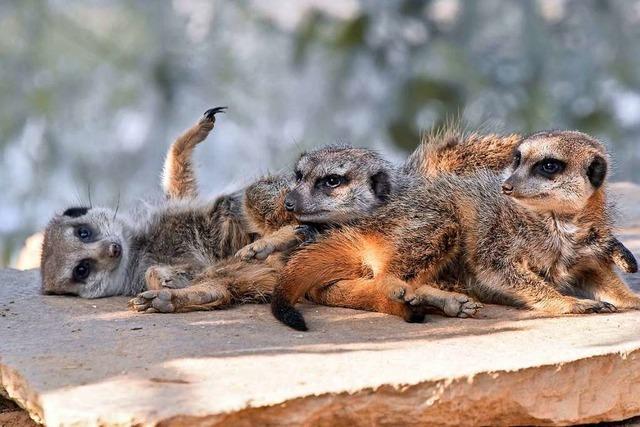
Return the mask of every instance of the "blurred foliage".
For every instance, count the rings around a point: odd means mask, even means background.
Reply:
[[[338,141],[377,148],[398,160],[418,144],[421,132],[458,116],[470,129],[528,132],[548,128],[573,128],[589,132],[608,143],[616,159],[615,178],[640,181],[640,24],[640,2],[629,0],[541,0],[519,1],[405,0],[400,2],[341,0],[253,0],[235,1],[177,0],[157,2],[106,1],[27,0],[0,3],[0,175],[0,263],[8,264],[27,235],[44,226],[53,211],[74,203],[88,203],[87,190],[91,188],[95,203],[113,205],[119,197],[125,207],[137,198],[156,194],[162,157],[170,141],[210,106],[229,105],[229,113],[220,119],[211,139],[198,149],[201,182],[206,191],[214,193],[237,187],[267,170],[287,167],[301,149]]]

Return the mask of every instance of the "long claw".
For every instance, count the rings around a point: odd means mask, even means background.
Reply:
[[[227,108],[226,106],[222,107],[217,107],[209,109],[205,111],[204,116],[208,119],[213,119],[214,115],[218,113],[225,113]]]

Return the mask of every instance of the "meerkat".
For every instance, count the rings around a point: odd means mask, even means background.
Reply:
[[[608,158],[602,143],[585,134],[568,131],[538,133],[522,139],[518,145],[506,181],[503,175],[484,171],[468,176],[444,174],[431,178],[415,176],[372,216],[326,234],[294,254],[284,268],[281,280],[273,291],[271,307],[276,318],[294,329],[306,330],[304,318],[293,306],[300,296],[316,291],[330,304],[337,293],[343,299],[363,297],[363,289],[367,290],[367,300],[389,297],[410,305],[423,303],[425,293],[430,298],[434,288],[447,288],[452,272],[480,302],[504,304],[540,310],[553,315],[614,311],[618,309],[640,309],[640,298],[631,291],[613,270],[610,233],[612,227],[605,192]]]
[[[238,192],[209,201],[197,200],[197,188],[191,161],[192,150],[206,138],[214,126],[216,114],[222,112],[225,108],[215,108],[207,111],[199,122],[176,140],[170,148],[164,170],[163,187],[167,200],[164,204],[152,208],[136,221],[105,208],[73,207],[54,217],[45,229],[41,262],[42,290],[44,294],[69,294],[89,298],[95,298],[114,295],[135,295],[145,289],[180,288],[189,285],[210,265],[233,254],[254,239],[242,214],[243,193]],[[263,293],[259,288],[256,293]]]
[[[513,154],[523,138],[520,134],[508,134],[504,135],[494,134],[465,133],[455,126],[450,126],[437,131],[425,134],[422,142],[409,157],[404,166],[404,170],[409,173],[416,173],[425,177],[434,177],[440,174],[470,175],[476,173],[480,170],[487,169],[496,172],[502,172],[510,166],[513,159]],[[608,245],[613,262],[623,271],[627,273],[635,273],[639,270],[634,254],[609,232],[608,237],[610,241]],[[603,234],[609,230],[598,230]]]
[[[132,306],[139,311],[151,310],[164,312],[194,310],[200,306],[194,303],[204,291],[204,286],[214,286],[216,280],[224,281],[227,271],[237,271],[234,280],[247,280],[240,277],[243,267],[238,262],[248,263],[252,265],[269,265],[274,276],[260,278],[273,288],[279,276],[279,272],[292,249],[320,229],[336,227],[372,213],[385,203],[393,187],[394,172],[392,166],[378,155],[369,150],[347,147],[328,146],[303,154],[297,164],[295,175],[292,179],[284,175],[264,178],[246,188],[244,202],[244,214],[252,224],[252,228],[264,236],[240,250],[237,258],[218,263],[209,273],[207,284],[202,286],[191,285],[184,289],[167,289],[146,291],[132,300]],[[412,307],[394,300],[391,304],[401,307],[406,321],[418,321],[424,316],[422,307]],[[301,196],[312,202],[312,208],[301,211]],[[308,171],[320,159],[330,168]],[[302,239],[291,241],[293,235],[303,235]],[[291,181],[295,183],[291,189]]]

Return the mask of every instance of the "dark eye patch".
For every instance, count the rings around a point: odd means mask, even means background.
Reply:
[[[84,282],[88,278],[91,273],[92,267],[92,261],[89,259],[84,259],[79,262],[74,268],[72,272],[73,280],[77,282]]]
[[[559,174],[563,172],[566,168],[566,163],[560,160],[551,158],[547,158],[538,162],[534,165],[532,169],[532,173],[542,176],[546,178],[550,179]]]
[[[84,242],[88,242],[92,240],[93,234],[93,233],[92,229],[88,226],[84,225],[80,225],[75,229],[75,233],[78,238],[82,241]]]
[[[302,172],[300,170],[296,170],[295,173],[295,179],[298,183],[299,182],[302,180],[303,176]]]

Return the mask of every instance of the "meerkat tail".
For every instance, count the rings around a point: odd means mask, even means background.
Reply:
[[[339,233],[333,233],[321,240],[304,247],[293,255],[283,270],[280,281],[276,286],[273,293],[271,306],[272,314],[283,323],[297,330],[303,331],[307,330],[306,324],[302,315],[294,306],[296,302],[310,290],[316,287],[331,285],[339,281],[366,277],[371,278],[379,268],[378,264],[384,262],[383,257],[379,256],[382,252],[375,241],[368,237],[352,230],[343,230]]]
[[[167,154],[163,168],[162,179],[162,186],[165,193],[168,198],[193,198],[197,197],[197,184],[192,163],[192,154],[196,145],[205,140],[208,135],[213,128],[215,123],[215,113],[224,112],[227,107],[218,107],[207,110],[199,121],[192,127],[183,133],[171,146]]]

